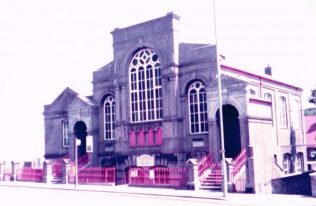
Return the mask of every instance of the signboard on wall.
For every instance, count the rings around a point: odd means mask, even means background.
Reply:
[[[203,138],[198,138],[200,139],[193,139],[192,142],[192,146],[195,147],[204,147],[204,142]]]
[[[86,139],[86,152],[91,153],[93,152],[93,136],[87,136]]]
[[[144,154],[144,155],[137,156],[136,159],[136,165],[139,167],[150,167],[154,166],[155,160],[154,156],[150,155],[148,155]]]

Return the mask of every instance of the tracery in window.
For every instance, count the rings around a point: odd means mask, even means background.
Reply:
[[[137,52],[133,57],[130,63],[129,67],[130,75],[129,73],[130,81],[130,102],[131,122],[141,122],[148,121],[161,120],[163,115],[162,106],[162,99],[161,76],[161,64],[158,56],[152,49],[146,48]]]

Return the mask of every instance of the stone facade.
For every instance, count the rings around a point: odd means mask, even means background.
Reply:
[[[183,167],[189,158],[200,158],[209,153],[213,155],[215,161],[220,161],[220,150],[218,102],[216,49],[215,45],[183,43],[178,42],[178,24],[181,17],[169,12],[166,16],[121,29],[117,28],[112,32],[114,61],[93,72],[93,95],[88,97],[83,97],[69,88],[65,89],[55,101],[44,107],[45,129],[45,157],[49,159],[65,157],[74,158],[75,138],[81,138],[82,143],[79,149],[83,154],[87,152],[86,146],[94,148],[90,160],[93,165],[116,166],[118,182],[125,182],[128,168],[137,166],[140,155],[150,155],[155,160],[152,166],[171,167],[176,166]],[[301,106],[301,97],[302,89],[279,81],[273,80],[271,76],[254,74],[223,64],[221,66],[222,78],[223,115],[226,157],[235,158],[243,148],[247,149],[247,189],[256,192],[271,192],[271,179],[291,173],[304,171],[306,160],[305,139]],[[92,146],[85,140],[86,135],[93,138]],[[65,141],[70,143],[64,145]]]

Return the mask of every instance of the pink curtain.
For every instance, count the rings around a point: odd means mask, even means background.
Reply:
[[[134,129],[132,129],[129,133],[129,139],[130,147],[135,147],[136,145],[136,135]]]
[[[140,129],[138,133],[138,139],[139,141],[138,142],[139,146],[144,146],[145,144],[145,140],[144,133],[143,129]]]
[[[154,129],[150,128],[149,127],[147,135],[148,141],[148,145],[150,146],[154,145],[154,135],[153,130]]]
[[[162,139],[163,137],[163,133],[162,128],[157,128],[156,135],[156,141],[157,145],[162,145],[163,141]]]

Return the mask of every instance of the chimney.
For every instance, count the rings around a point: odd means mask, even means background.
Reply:
[[[267,75],[272,76],[272,69],[269,65],[268,63],[267,67],[265,67],[264,73]]]

